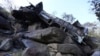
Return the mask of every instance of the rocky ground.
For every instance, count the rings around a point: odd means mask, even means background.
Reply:
[[[5,12],[0,12],[1,13],[0,16],[0,56],[100,56],[99,54],[100,52],[100,44],[99,39],[90,37],[88,36],[83,36],[85,37],[82,42],[83,43],[79,43],[74,39],[72,39],[76,36],[72,36],[74,35],[68,32],[71,31],[72,31],[74,26],[72,24],[71,26],[73,26],[70,30],[65,32],[63,29],[59,28],[57,24],[53,24],[53,26],[48,25],[42,21],[41,20],[37,14],[34,14],[39,12],[36,12],[30,10],[34,8],[31,8],[32,4],[30,7],[26,7],[22,9],[24,10],[15,11],[14,9],[14,12],[11,14],[7,14],[6,16]],[[36,9],[39,7],[40,8],[38,5],[35,10],[37,11],[40,9]],[[70,26],[71,25],[67,25],[69,26],[66,26],[66,28],[70,28]],[[49,21],[50,25],[52,22],[53,21],[49,20],[50,22]],[[60,20],[59,24],[61,22]],[[58,19],[57,21],[59,21]],[[63,23],[64,25],[64,22]]]
[[[12,35],[4,36],[3,34],[3,37],[1,33],[0,38],[0,56],[7,56],[5,55],[12,56],[91,56],[94,51],[96,51],[97,45],[92,42],[91,37],[87,37],[84,39],[84,43],[81,44],[77,43],[71,39],[71,36],[67,34],[65,34],[65,32],[60,29],[55,27],[51,27],[43,29],[37,29],[37,26],[31,25],[33,26],[29,26],[33,28],[30,30],[29,28],[28,32],[26,32],[23,34],[22,32]]]

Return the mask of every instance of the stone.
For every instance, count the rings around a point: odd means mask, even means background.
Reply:
[[[1,53],[0,52],[0,56],[13,56],[11,54],[7,53],[3,53],[5,52]]]
[[[62,56],[61,53],[58,52],[56,55],[57,56]]]
[[[94,43],[91,37],[87,36],[84,38],[84,41],[87,45],[91,47],[91,49],[93,49],[97,48],[97,44]]]
[[[17,52],[14,53],[14,52],[10,55],[13,56],[22,56],[22,52],[19,51]]]
[[[49,51],[50,56],[56,56],[56,52]]]
[[[49,51],[53,52],[57,52],[57,43],[51,43],[53,44],[49,44],[47,45],[49,49]]]
[[[28,28],[28,32],[30,32],[34,31],[38,29],[41,29],[41,24],[40,23],[36,23],[34,24],[29,26]]]
[[[28,33],[24,34],[24,37],[28,37],[27,38],[35,40],[40,42],[47,43],[62,43],[66,37],[66,33],[60,29],[55,27],[48,27],[50,28],[46,28],[44,29],[38,30]]]
[[[46,45],[32,40],[26,39],[22,39],[22,41],[26,48],[32,47],[36,47],[40,49],[44,49],[43,48],[39,48],[42,47],[46,48],[47,46]]]
[[[27,48],[23,51],[22,56],[36,56],[37,53],[35,52],[38,51],[33,49],[35,48]]]
[[[93,50],[89,47],[91,46],[84,45],[82,46],[81,46],[83,51],[88,55],[91,55],[92,51]]]
[[[77,45],[73,44],[58,44],[57,48],[58,52],[61,52],[63,54],[69,54],[67,53],[71,54],[69,53],[74,54],[78,56],[79,54],[80,56],[83,55],[82,51],[80,49]]]
[[[0,52],[0,56],[22,56],[22,52],[23,51],[19,50],[16,52],[9,51],[5,52]]]
[[[64,43],[69,43],[73,44],[75,42],[73,41],[71,36],[67,35],[64,41]]]
[[[62,56],[75,56],[72,54],[62,54]]]
[[[0,43],[4,40],[8,38],[10,37],[8,36],[10,35],[0,34]]]
[[[7,51],[11,49],[12,45],[11,39],[6,39],[4,40],[3,40],[0,46],[0,50],[5,51]]]
[[[14,25],[14,31],[16,32],[20,32],[22,29],[21,24],[17,23]]]
[[[90,56],[100,56],[100,51],[96,51]]]
[[[13,29],[10,23],[9,24],[9,20],[12,21],[13,17],[12,19],[13,16],[4,9],[5,8],[0,7],[0,29],[10,30],[14,30]],[[5,30],[5,32],[6,32],[6,31]]]
[[[23,51],[22,56],[50,56],[49,51],[48,54],[46,50],[39,50],[33,47],[29,47],[31,48],[27,48]]]
[[[29,54],[32,54],[34,56],[34,55],[39,56],[50,56],[48,47],[45,45],[31,40],[23,39],[22,41],[26,47],[26,51],[23,52],[23,56],[25,55],[30,56],[32,56]]]

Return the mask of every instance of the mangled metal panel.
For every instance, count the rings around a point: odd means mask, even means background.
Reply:
[[[79,28],[71,24],[72,23],[67,22],[57,17],[54,17],[45,11],[43,10],[43,5],[41,1],[39,4],[36,5],[35,7],[34,5],[32,6],[31,4],[29,7],[27,6],[27,7],[23,7],[20,9],[20,11],[24,11],[29,13],[30,12],[30,15],[28,15],[27,14],[25,15],[25,14],[22,15],[27,16],[23,18],[26,18],[25,20],[29,20],[29,21],[32,21],[32,22],[37,20],[37,21],[44,22],[44,24],[48,25],[50,28],[51,26],[57,27],[65,31],[65,32],[69,32],[71,34],[76,36],[75,38],[77,38],[77,40],[76,41],[78,42],[81,43],[83,39],[83,35],[84,35],[84,33],[78,33],[78,32],[80,28]],[[32,17],[32,18],[27,18],[27,17]],[[23,8],[25,8],[25,10]],[[80,41],[81,38],[81,41]],[[30,15],[32,15],[30,16]],[[34,15],[36,15],[34,16]],[[30,20],[30,19],[32,19]],[[32,21],[32,20],[34,20]],[[27,9],[27,10],[26,10]],[[26,11],[25,10],[26,10]],[[30,12],[31,11],[31,12]],[[32,16],[33,15],[33,16]],[[80,26],[80,25],[79,25]]]

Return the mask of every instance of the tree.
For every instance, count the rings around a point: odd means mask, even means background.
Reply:
[[[94,10],[96,15],[98,18],[99,21],[100,19],[100,0],[90,0],[92,6],[93,6],[92,10]]]
[[[71,21],[72,23],[75,19],[72,14],[69,14],[63,13],[62,17],[63,19],[64,20],[71,23]]]
[[[89,23],[91,22],[89,22],[85,22],[87,23],[83,24],[84,27],[88,28],[88,36],[96,37],[100,37],[100,26],[96,26],[98,25],[94,22]]]

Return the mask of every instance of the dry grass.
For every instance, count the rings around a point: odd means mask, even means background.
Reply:
[[[100,38],[100,34],[95,33],[91,31],[91,32],[88,33],[88,36]]]

